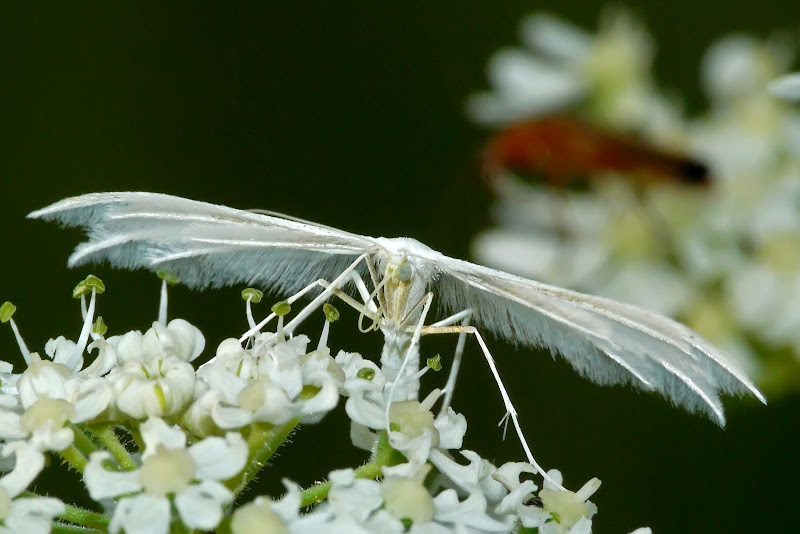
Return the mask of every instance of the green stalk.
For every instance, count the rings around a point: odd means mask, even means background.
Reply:
[[[58,453],[69,465],[82,474],[88,461],[87,458],[73,445],[71,445]]]
[[[97,451],[97,447],[86,433],[84,425],[70,423],[69,426],[73,430],[74,438],[74,444],[80,452],[87,456],[93,452]]]
[[[75,525],[70,525],[54,522],[51,528],[51,532],[54,534],[103,534],[107,530],[100,530],[87,528]]]
[[[135,470],[138,466],[125,447],[119,440],[114,429],[113,425],[108,424],[94,429],[94,434],[113,456],[121,468],[127,471]]]
[[[326,499],[331,488],[331,481],[325,481],[309,488],[305,490],[301,493],[301,507],[305,507],[322,501]],[[362,479],[378,479],[382,474],[382,465],[374,461],[366,464],[360,467],[355,470],[355,477]]]
[[[110,518],[103,514],[71,505],[65,505],[66,509],[65,513],[59,516],[59,518],[69,522],[89,528],[94,528],[102,531],[106,531],[110,522]]]
[[[406,461],[406,458],[389,444],[388,435],[386,432],[382,432],[379,437],[376,448],[372,456],[372,460],[355,470],[355,477],[362,479],[379,479],[382,475],[382,467],[397,465]],[[301,494],[301,507],[305,507],[322,501],[326,499],[331,488],[330,480],[321,483],[304,490]]]
[[[299,422],[300,418],[295,418],[284,425],[277,427],[262,423],[252,423],[250,429],[250,435],[248,439],[248,446],[250,453],[248,462],[241,477],[232,480],[228,481],[228,487],[237,495],[241,493],[267,463],[280,445],[284,443]]]

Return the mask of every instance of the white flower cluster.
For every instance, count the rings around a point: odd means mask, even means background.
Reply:
[[[800,112],[772,95],[790,99],[800,96],[796,74],[773,81],[787,71],[792,56],[785,42],[775,38],[763,42],[745,35],[728,36],[711,45],[702,62],[701,81],[711,103],[705,115],[686,119],[679,102],[658,87],[651,74],[652,38],[628,17],[617,12],[593,35],[549,16],[535,15],[523,20],[522,31],[526,48],[500,52],[488,63],[492,91],[472,96],[468,108],[474,120],[486,124],[502,124],[552,113],[578,115],[612,131],[630,131],[667,152],[688,153],[710,168],[710,188],[641,180],[598,170],[589,191],[555,190],[525,183],[508,171],[495,182],[498,199],[495,210],[498,226],[475,237],[473,255],[481,262],[539,280],[636,304],[677,318],[740,360],[764,387],[774,392],[791,387],[800,376],[800,318],[795,303],[800,293]],[[559,91],[553,90],[554,73],[559,73]]]
[[[199,330],[181,318],[166,322],[166,280],[163,285],[160,317],[146,332],[134,331],[106,338],[104,320],[95,317],[97,295],[105,291],[102,282],[92,275],[78,285],[74,294],[81,299],[83,327],[76,343],[61,336],[46,342],[45,357],[29,351],[12,316],[16,309],[9,302],[0,307],[0,320],[11,325],[28,368],[16,375],[9,363],[0,363],[0,469],[6,472],[0,479],[0,533],[44,533],[85,527],[87,532],[142,534],[213,530],[236,534],[336,532],[502,533],[538,531],[546,534],[589,533],[596,506],[588,500],[601,484],[595,477],[575,493],[562,489],[560,472],[553,470],[541,491],[531,478],[537,471],[528,463],[508,463],[498,468],[462,446],[467,427],[466,418],[449,407],[436,414],[431,410],[442,394],[437,388],[423,400],[397,401],[388,406],[391,384],[380,367],[356,353],[341,351],[333,358],[327,345],[328,328],[339,315],[331,305],[325,304],[325,327],[316,348],[309,351],[307,335],[285,336],[282,317],[291,311],[287,302],[277,304],[269,318],[279,317],[276,332],[262,332],[253,319],[251,305],[263,297],[257,290],[244,290],[250,333],[220,343],[213,358],[196,369],[192,364],[204,350],[206,340]],[[369,462],[359,468],[332,470],[328,481],[304,490],[285,479],[286,495],[276,501],[264,495],[235,508],[233,503],[299,423],[315,423],[336,406],[341,395],[346,397],[345,409],[351,420],[351,443],[370,452]],[[79,474],[99,511],[86,510],[27,491],[46,466],[46,454],[56,454]],[[440,364],[435,358],[414,379]]]

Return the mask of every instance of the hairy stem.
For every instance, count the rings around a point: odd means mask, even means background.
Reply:
[[[251,423],[248,445],[250,453],[248,462],[241,477],[228,482],[229,488],[237,495],[242,492],[258,473],[264,467],[280,445],[284,443],[299,422],[300,418],[296,418],[281,426],[275,427],[269,424],[259,423]]]
[[[94,428],[94,434],[107,449],[115,459],[120,467],[128,472],[136,469],[137,465],[124,445],[119,440],[113,426],[109,424]]]
[[[73,430],[74,438],[74,444],[80,452],[87,456],[96,451],[97,447],[86,432],[86,427],[83,425],[70,423],[69,426]]]
[[[88,461],[87,458],[73,445],[71,445],[58,453],[69,465],[82,474]]]
[[[396,465],[406,461],[405,457],[398,451],[391,447],[388,440],[388,433],[382,432],[379,437],[371,461],[355,470],[355,477],[363,479],[376,479],[382,477],[382,467]],[[326,499],[331,488],[331,481],[325,481],[309,488],[305,490],[301,493],[301,507],[305,507],[322,501]]]
[[[102,534],[107,531],[84,527],[76,525],[72,525],[54,522],[51,528],[51,532],[54,534]]]

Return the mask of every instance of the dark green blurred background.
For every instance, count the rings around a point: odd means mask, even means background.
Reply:
[[[41,350],[48,336],[78,337],[80,317],[70,289],[88,270],[68,271],[64,262],[80,235],[26,219],[25,213],[66,196],[102,190],[151,190],[245,208],[263,207],[369,235],[412,236],[448,254],[465,258],[471,233],[487,224],[487,200],[470,179],[470,165],[485,133],[467,123],[462,110],[467,93],[486,86],[484,67],[493,50],[517,43],[517,23],[522,14],[542,7],[593,29],[601,4],[586,2],[446,2],[304,4],[160,6],[153,4],[42,7],[42,3],[3,6],[0,24],[0,162],[3,264],[0,298],[18,304],[17,320],[32,350]],[[540,463],[563,470],[568,486],[575,488],[594,475],[602,479],[595,532],[625,532],[648,524],[657,532],[792,532],[798,513],[798,394],[775,400],[766,408],[750,400],[727,400],[729,426],[723,431],[707,420],[672,408],[659,397],[620,388],[599,388],[580,379],[564,362],[489,340]],[[705,0],[691,3],[661,2],[636,6],[658,40],[657,75],[661,81],[686,93],[691,110],[702,108],[696,68],[703,50],[716,35],[747,29],[763,37],[773,28],[799,29],[800,10],[794,1],[727,2]],[[348,432],[340,408],[338,414],[298,433],[263,480],[265,491],[280,494],[279,477],[290,475],[306,485],[334,468],[357,464],[365,456],[346,445]],[[523,459],[516,439],[502,440],[496,425],[504,410],[477,348],[471,343],[454,406],[469,418],[466,446],[498,462]],[[99,305],[112,334],[133,328],[146,329],[156,315],[158,283],[152,276],[96,269],[109,288]],[[209,347],[244,330],[244,315],[237,289],[194,294],[178,287],[172,292],[171,313],[194,322],[206,333]],[[352,314],[334,328],[331,346],[376,355],[381,337],[358,335]],[[0,329],[0,356],[19,362],[11,331]],[[452,351],[452,340],[425,341],[423,354]],[[57,493],[52,477],[39,482],[38,490]],[[66,484],[63,493],[82,498],[82,489]]]

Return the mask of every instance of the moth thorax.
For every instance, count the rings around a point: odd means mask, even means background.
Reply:
[[[408,323],[418,317],[421,311],[420,300],[424,297],[426,286],[424,280],[417,275],[415,267],[404,258],[390,260],[386,265],[384,285],[385,309],[384,313],[386,321],[394,327],[401,328],[408,326]]]

